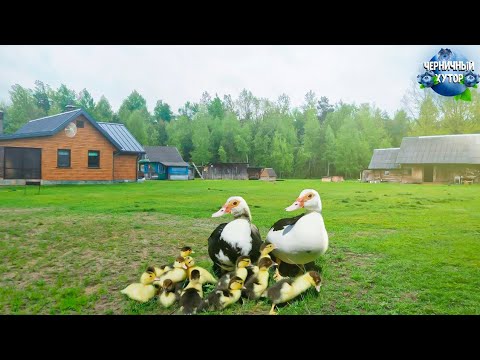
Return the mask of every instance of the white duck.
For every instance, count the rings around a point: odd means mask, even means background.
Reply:
[[[314,261],[328,250],[328,237],[323,218],[321,214],[322,208],[322,204],[318,192],[312,189],[306,189],[301,192],[299,196],[293,204],[285,209],[287,211],[293,211],[305,207],[306,213],[300,215],[292,218],[281,219],[274,224],[267,235],[265,242],[275,244],[275,249],[271,252],[279,265],[283,262],[290,264],[298,264],[303,265]],[[279,266],[275,278],[279,278]]]

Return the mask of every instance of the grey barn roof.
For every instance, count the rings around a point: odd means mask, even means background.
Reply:
[[[396,161],[400,164],[480,164],[480,134],[464,134],[462,135],[421,136],[419,137],[404,137]]]
[[[397,156],[401,148],[387,148],[385,149],[374,149],[373,155],[369,164],[368,169],[394,169],[399,168],[399,164],[396,162]]]
[[[99,126],[117,142],[121,147],[121,152],[134,152],[143,153],[144,151],[142,146],[133,136],[127,129],[124,124],[103,122],[98,122]]]
[[[101,133],[122,153],[144,153],[142,146],[136,140],[123,124],[114,124],[111,126],[104,126],[105,123],[98,123],[84,110],[80,108],[72,111],[64,112],[59,114],[32,120],[27,123],[14,134],[6,135],[0,135],[0,140],[4,140],[50,136],[54,135],[66,127],[68,123],[72,121],[79,116],[82,115]]]
[[[157,162],[161,163],[166,166],[181,166],[179,167],[190,166],[183,159],[178,151],[176,147],[170,146],[145,146],[146,155],[146,159],[147,159],[151,162]]]

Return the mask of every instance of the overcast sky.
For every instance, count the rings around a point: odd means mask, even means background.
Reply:
[[[442,47],[448,47],[464,54],[469,60],[480,61],[480,46],[459,46],[442,44],[433,46],[203,46],[12,46],[0,45],[0,101],[9,101],[8,91],[14,83],[33,88],[37,79],[56,88],[62,83],[78,92],[86,87],[96,101],[103,93],[116,111],[123,99],[135,89],[146,98],[148,109],[152,110],[157,100],[161,99],[170,104],[174,113],[187,101],[199,101],[203,91],[222,96],[230,93],[235,99],[241,90],[247,88],[256,96],[274,100],[282,93],[289,95],[293,106],[301,106],[306,92],[312,90],[319,96],[327,96],[332,103],[339,101],[361,103],[366,102],[373,103],[391,114],[401,106],[401,99],[411,82],[420,71],[422,62],[428,60]]]

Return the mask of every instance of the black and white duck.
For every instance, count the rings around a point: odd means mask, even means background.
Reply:
[[[237,260],[240,256],[248,256],[252,262],[256,262],[260,255],[260,247],[262,244],[261,236],[258,229],[252,222],[252,218],[250,210],[246,201],[241,196],[233,196],[228,199],[221,209],[212,215],[212,217],[218,217],[231,213],[234,218],[231,222],[220,224],[213,232],[208,240],[208,252],[210,257],[214,264],[213,269],[214,273],[219,277],[225,273],[234,270]]]

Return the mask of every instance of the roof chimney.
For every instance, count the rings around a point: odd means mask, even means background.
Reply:
[[[4,134],[3,133],[3,123],[4,113],[1,109],[0,112],[0,135]]]
[[[76,109],[77,109],[77,107],[73,105],[70,104],[65,106],[65,110],[64,112],[72,111]]]

